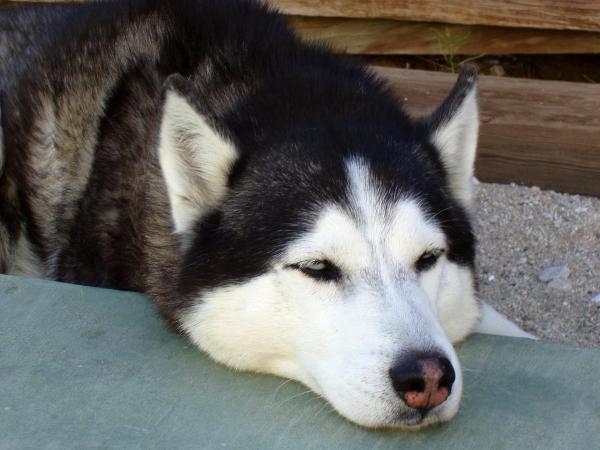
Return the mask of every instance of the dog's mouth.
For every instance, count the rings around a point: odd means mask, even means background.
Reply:
[[[431,409],[424,409],[408,408],[404,405],[397,404],[393,406],[389,405],[389,410],[376,419],[366,417],[361,414],[348,414],[348,412],[337,408],[338,413],[348,420],[366,429],[373,430],[398,430],[415,431],[434,426],[440,425],[448,421],[453,418],[457,409],[457,405],[441,405]],[[332,405],[331,401],[327,399]]]
[[[422,410],[404,411],[400,413],[389,422],[389,427],[410,430],[418,430],[428,426],[434,425],[442,422],[439,418],[437,408],[434,410]]]

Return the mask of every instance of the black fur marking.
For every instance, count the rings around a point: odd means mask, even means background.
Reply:
[[[476,67],[472,64],[465,64],[462,69],[456,82],[451,91],[442,104],[429,116],[423,121],[425,126],[431,133],[450,120],[462,104],[465,98],[472,90],[477,88],[477,81],[478,79]]]

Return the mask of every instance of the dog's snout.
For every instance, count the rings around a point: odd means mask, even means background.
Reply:
[[[403,357],[389,372],[394,389],[403,401],[410,407],[422,410],[429,410],[443,403],[449,397],[455,378],[454,368],[448,359],[435,353],[412,353]]]

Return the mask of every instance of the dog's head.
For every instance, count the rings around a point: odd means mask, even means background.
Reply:
[[[450,419],[458,409],[462,387],[461,368],[451,343],[463,339],[476,323],[479,314],[473,286],[474,241],[468,218],[478,126],[476,73],[470,68],[463,71],[450,95],[433,114],[417,122],[409,121],[396,106],[387,109],[383,118],[341,113],[311,121],[309,115],[273,133],[248,126],[233,134],[224,120],[217,123],[190,96],[179,78],[166,88],[160,147],[160,160],[170,200],[175,229],[182,237],[182,270],[172,313],[190,339],[216,360],[237,369],[271,373],[299,380],[327,399],[342,415],[363,426],[417,427]],[[260,116],[248,122],[260,124]]]

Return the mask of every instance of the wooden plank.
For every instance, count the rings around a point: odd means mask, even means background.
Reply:
[[[545,54],[600,53],[600,33],[580,31],[548,30],[525,28],[455,25],[427,22],[413,22],[379,19],[354,19],[298,16],[290,16],[289,21],[304,39],[326,42],[338,51],[353,54],[393,55],[408,54],[448,54],[449,50],[439,37],[439,33],[446,33],[461,42],[454,53],[459,54]]]
[[[600,98],[600,85],[579,83],[491,77],[482,76],[480,86],[481,113],[482,121],[479,150],[476,166],[476,173],[479,179],[490,182],[512,182],[565,192],[600,196]],[[455,76],[443,73],[375,67],[377,73],[387,79],[398,94],[411,114],[420,115],[429,111],[445,97],[455,80]]]
[[[367,18],[383,18],[404,20],[463,24],[575,30],[600,31],[600,1],[596,0],[425,0],[418,1],[405,0],[268,0],[269,3],[289,15]]]

